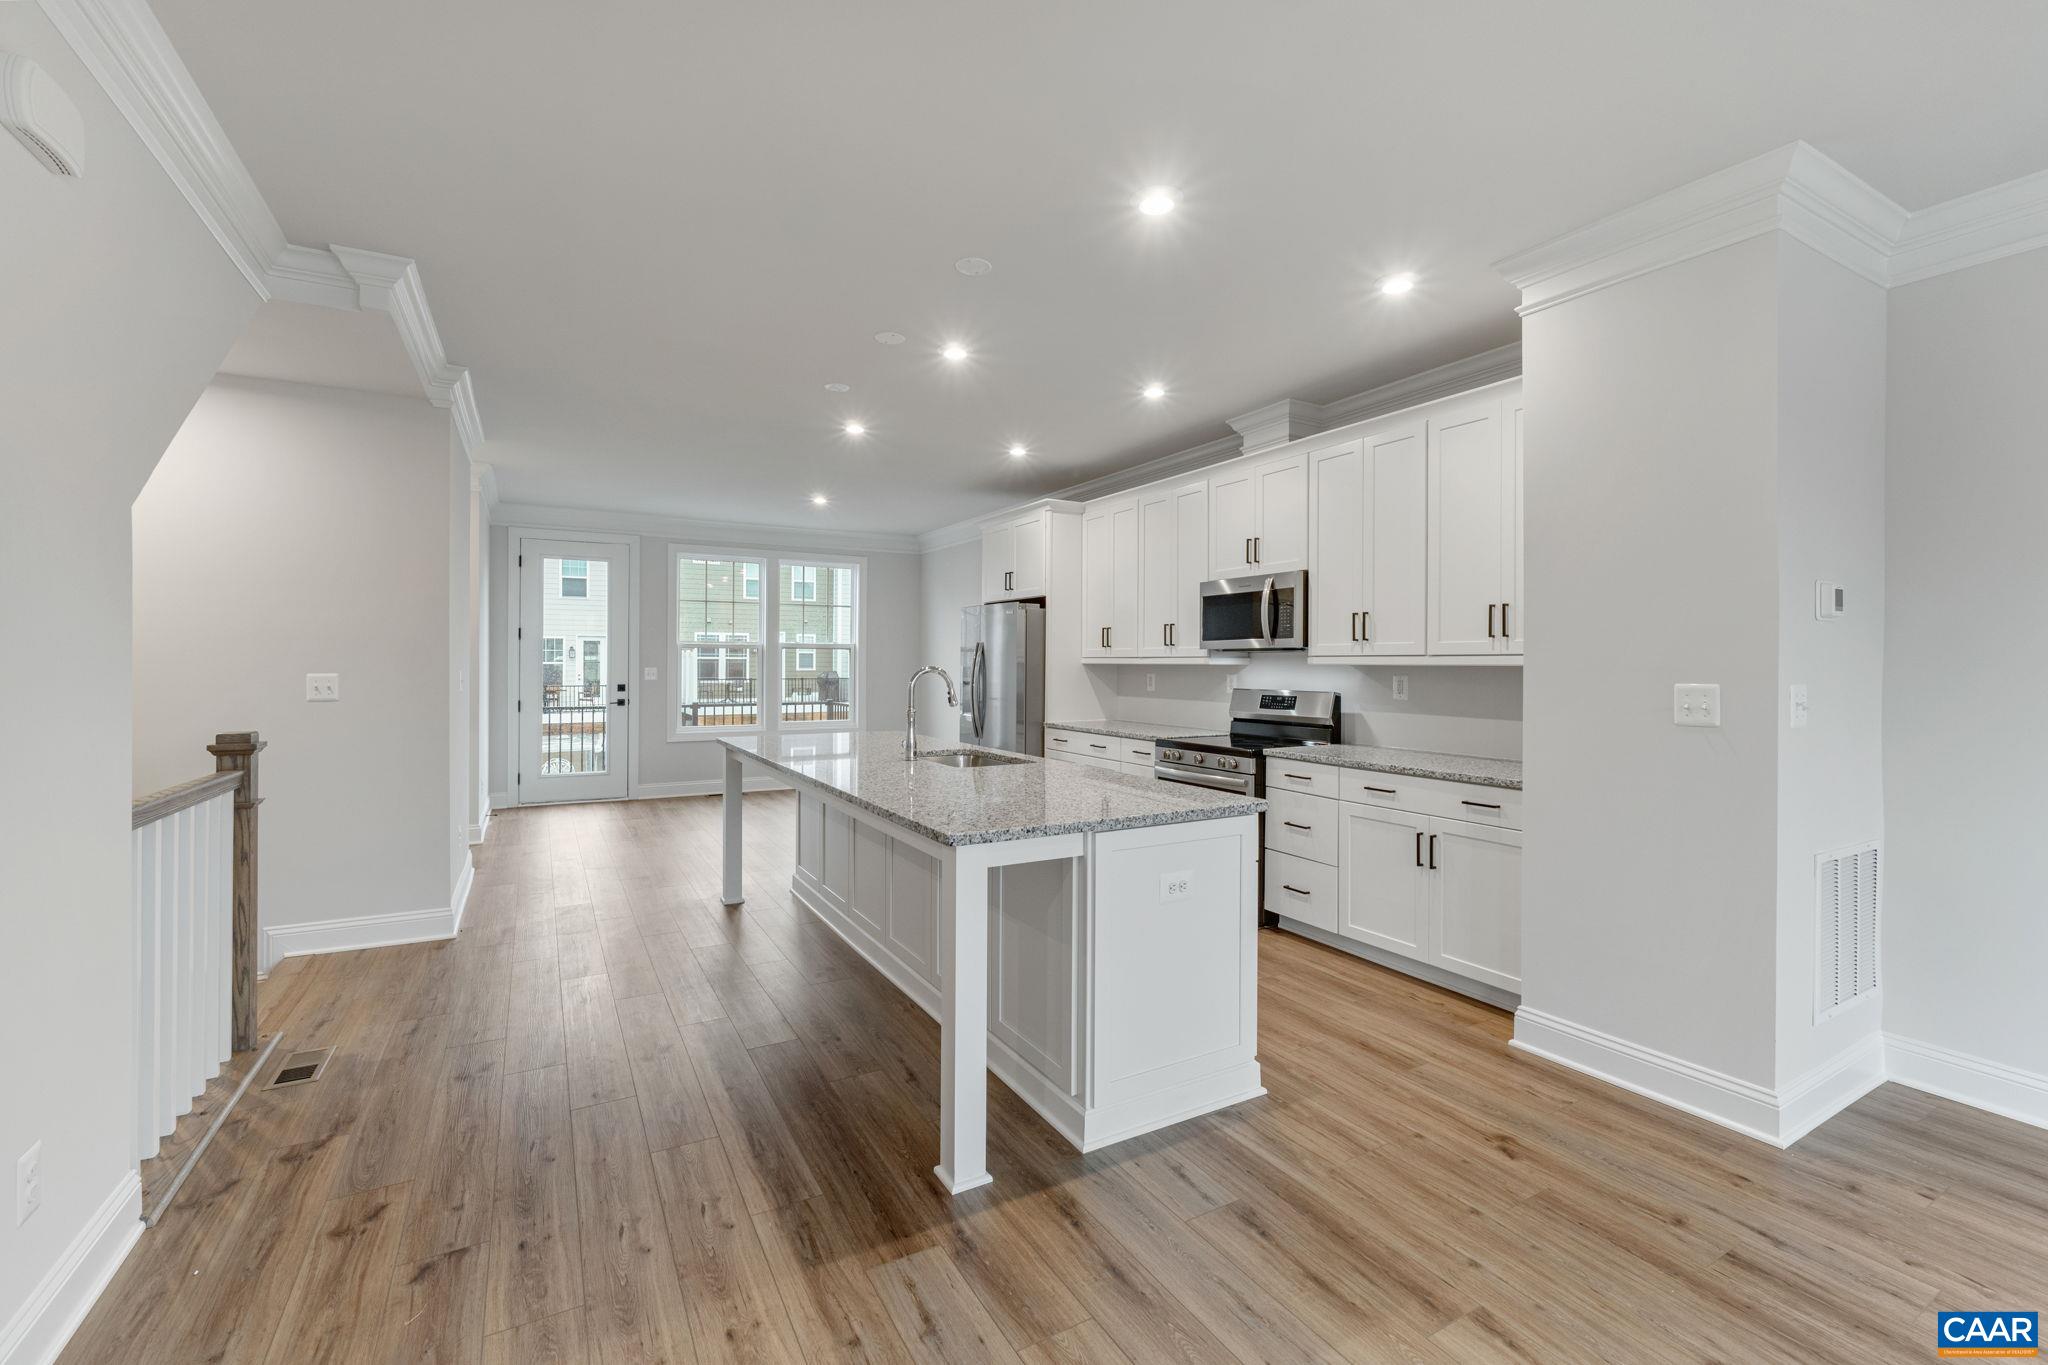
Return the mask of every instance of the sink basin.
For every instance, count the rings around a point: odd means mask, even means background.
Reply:
[[[925,761],[956,768],[976,768],[1013,765],[1029,762],[1027,758],[977,751],[951,751],[919,755]]]

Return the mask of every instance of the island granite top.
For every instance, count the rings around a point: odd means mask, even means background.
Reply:
[[[1520,761],[1362,745],[1321,745],[1295,748],[1276,748],[1265,751],[1269,760],[1306,763],[1468,783],[1518,791],[1522,789],[1522,765]]]
[[[986,843],[1078,832],[1104,832],[1256,814],[1266,807],[1262,799],[1161,781],[1149,777],[1013,755],[1022,762],[966,770],[904,757],[902,731],[887,732],[787,733],[770,740],[759,736],[720,738],[723,747],[750,757],[805,786],[831,793],[866,811],[947,846]],[[956,752],[974,747],[938,743],[924,753]]]
[[[1093,734],[1138,741],[1149,741],[1181,739],[1218,733],[1228,726],[1174,725],[1097,719],[1086,721],[1047,721],[1044,728]]]

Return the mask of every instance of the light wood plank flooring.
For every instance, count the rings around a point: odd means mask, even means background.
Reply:
[[[504,811],[494,822],[460,941],[285,962],[263,986],[262,1028],[285,1030],[285,1049],[339,1045],[320,1083],[245,1097],[157,1227],[146,1234],[62,1357],[64,1362],[429,1362],[506,1365],[745,1361],[1861,1361],[1927,1359],[1936,1307],[2036,1306],[2048,1277],[2048,1134],[1890,1086],[1784,1154],[1509,1050],[1507,1016],[1282,934],[1263,934],[1261,1023],[1268,1098],[1083,1158],[992,1081],[990,1187],[949,1202],[926,1179],[936,1155],[937,1027],[790,901],[794,799],[749,796],[747,905],[718,905],[718,803],[709,799]]]

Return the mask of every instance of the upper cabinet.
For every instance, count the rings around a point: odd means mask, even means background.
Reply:
[[[982,530],[982,600],[989,602],[1041,597],[1047,595],[1047,566],[1049,557],[1050,513],[1043,506],[987,526]]]
[[[1426,562],[1428,511],[1427,423],[1419,419],[1399,422],[1325,445],[1312,445],[1307,454],[1311,537],[1309,653],[1314,657],[1409,656],[1424,654],[1428,604]]]
[[[1511,425],[1510,400],[1495,396],[1449,407],[1429,420],[1429,580],[1428,653],[1446,655],[1506,654],[1519,649],[1518,597],[1519,531],[1519,462]]]
[[[1138,500],[1134,498],[1093,506],[1082,519],[1082,654],[1084,658],[1133,657],[1140,653],[1139,607],[1140,597],[1140,517]]]
[[[1232,467],[1209,480],[1209,571],[1214,578],[1302,569],[1308,566],[1308,468],[1306,452],[1296,450]]]
[[[1138,653],[1151,658],[1200,657],[1200,583],[1207,578],[1208,530],[1208,484],[1198,483],[1150,490],[1139,495],[1140,615],[1137,641]]]

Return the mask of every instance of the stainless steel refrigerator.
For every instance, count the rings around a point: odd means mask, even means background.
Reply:
[[[1039,604],[1010,602],[963,608],[961,655],[962,698],[960,712],[960,740],[970,744],[1038,756],[1043,754],[1045,647],[1045,608]]]

